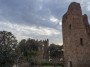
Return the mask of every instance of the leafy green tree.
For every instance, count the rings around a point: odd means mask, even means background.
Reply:
[[[59,58],[60,59],[62,57],[63,53],[62,49],[63,47],[59,45],[51,44],[49,48],[50,54],[51,59],[55,58]]]
[[[17,55],[15,49],[16,51],[17,41],[14,35],[10,32],[4,31],[0,31],[0,67],[12,67],[15,62]]]
[[[63,55],[63,50],[62,52],[63,46],[52,44],[50,44],[49,49],[50,54],[50,58],[51,58],[54,64],[54,67],[55,67],[55,65],[56,61],[61,59]]]
[[[21,40],[18,46],[18,47],[20,50],[19,49],[21,56],[24,58],[22,59],[26,59],[24,60],[28,62],[31,64],[33,62],[34,62],[36,55],[37,57],[38,46],[38,42],[33,39],[30,39],[30,38],[26,40],[25,39]]]

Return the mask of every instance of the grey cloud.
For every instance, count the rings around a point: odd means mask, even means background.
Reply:
[[[37,28],[42,27],[46,27],[55,29],[61,32],[61,25],[60,27],[59,22],[56,24],[52,22],[49,20],[50,16],[53,16],[59,20],[61,20],[63,15],[67,10],[68,9],[68,5],[71,3],[69,2],[76,1],[80,2],[83,7],[82,6],[83,13],[86,13],[89,17],[90,20],[90,14],[88,10],[87,12],[87,2],[89,2],[89,0],[85,0],[87,1],[85,3],[81,3],[81,1],[79,0],[0,0],[0,23],[2,22],[6,22],[8,21],[12,23],[12,24],[14,23],[20,25],[20,24],[23,25],[32,26],[36,26]],[[53,36],[55,37],[47,36],[50,37],[53,42],[55,39],[58,39],[59,42],[59,38],[61,42],[62,38],[62,35],[55,35]],[[36,35],[30,34],[32,36],[35,38],[39,39],[42,38],[47,37],[44,35],[45,36],[40,35]],[[22,33],[23,35],[28,36],[29,36],[29,34],[27,35],[28,34],[25,35],[25,33]],[[58,37],[60,36],[60,38]]]
[[[47,18],[46,19],[50,16],[54,16],[59,19],[61,18],[61,15],[59,14],[62,14],[63,8],[61,5],[61,4],[60,0],[54,0],[56,1],[48,0],[41,0],[43,1],[39,0],[0,0],[0,13],[1,11],[0,16],[6,20],[17,23],[17,24],[21,24],[32,25],[49,27],[57,29],[57,25],[56,25],[52,23],[51,24],[49,20],[43,20],[42,18]],[[42,7],[40,10],[40,5]],[[41,18],[39,17],[43,17]]]

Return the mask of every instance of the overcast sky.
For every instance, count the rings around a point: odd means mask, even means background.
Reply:
[[[12,32],[17,38],[19,40],[26,38],[29,38],[40,39],[38,40],[43,39],[43,40],[48,38],[50,41],[50,43],[61,44],[62,44],[62,17],[65,12],[66,12],[68,7],[71,2],[79,2],[81,5],[83,11],[83,15],[84,13],[88,15],[88,16],[90,20],[90,0],[0,0],[0,29],[1,31],[4,30]]]

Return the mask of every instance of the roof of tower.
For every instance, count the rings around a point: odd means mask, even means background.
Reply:
[[[76,8],[74,7],[80,7],[80,3],[74,2],[72,2],[69,6],[69,8],[74,8],[72,7]]]
[[[71,13],[73,15],[82,15],[82,13],[80,3],[74,2],[73,2],[69,5],[68,10],[69,15]]]

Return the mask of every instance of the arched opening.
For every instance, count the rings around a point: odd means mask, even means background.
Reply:
[[[72,61],[69,61],[68,63],[68,67],[72,67]]]

